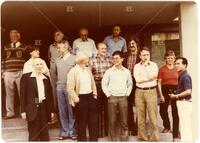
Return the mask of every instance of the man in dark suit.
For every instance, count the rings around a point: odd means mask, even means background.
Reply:
[[[53,107],[53,101],[52,90],[49,77],[48,77],[43,74],[42,75],[43,67],[44,67],[42,59],[38,58],[35,58],[33,62],[33,67],[34,71],[29,73],[23,74],[22,78],[20,82],[20,91],[21,111],[21,115],[23,119],[27,119],[28,123],[29,141],[49,141],[48,127],[48,123],[54,115]]]

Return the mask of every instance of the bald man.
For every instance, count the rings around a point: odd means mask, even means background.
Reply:
[[[81,28],[79,32],[79,36],[80,36],[78,39],[74,40],[72,49],[72,53],[76,55],[78,52],[82,52],[86,54],[89,57],[91,57],[97,53],[97,52],[94,40],[93,40],[90,38],[88,38],[88,33],[89,35],[88,29],[84,28]]]
[[[20,82],[20,78],[21,80],[23,66],[25,62],[26,58],[26,45],[20,42],[20,33],[16,30],[11,30],[9,34],[11,42],[11,43],[4,46],[4,52],[2,55],[2,75],[4,79],[6,94],[6,115],[4,118],[4,120],[14,118],[15,114],[14,107],[14,103],[15,87],[15,83],[16,85],[18,94],[19,96]]]

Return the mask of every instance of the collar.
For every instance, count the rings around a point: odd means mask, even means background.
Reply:
[[[34,77],[37,78],[39,77],[35,75],[37,74],[33,71],[30,76],[30,77]],[[38,78],[41,78],[43,81],[43,79],[47,79],[43,74]]]
[[[63,59],[66,60],[70,55],[69,51],[68,53],[64,55]]]
[[[117,69],[113,64],[112,69],[113,70],[125,70],[125,67],[122,66],[121,69]]]
[[[187,70],[183,70],[185,71],[179,72],[179,77],[184,76],[182,75],[187,74]]]
[[[111,37],[112,39],[116,39],[116,36],[115,38],[112,34]],[[119,35],[117,39],[120,39],[121,41],[122,37],[120,36]]]
[[[20,46],[22,44],[18,41],[16,44],[16,48]],[[12,42],[11,45],[12,49],[14,46],[14,44]]]
[[[86,41],[83,41],[80,37],[79,40],[81,42],[88,42],[89,40],[89,39],[88,37]]]
[[[142,62],[140,62],[140,65],[146,66],[150,66],[151,62],[149,61],[148,60],[147,64],[142,64]]]
[[[80,71],[85,71],[86,69],[86,67],[83,68],[81,67],[77,64],[76,65],[77,69]]]

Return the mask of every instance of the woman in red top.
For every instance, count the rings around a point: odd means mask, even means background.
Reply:
[[[176,100],[170,100],[170,98],[169,94],[173,93],[176,91],[178,83],[178,73],[174,66],[175,59],[175,55],[174,51],[170,50],[166,52],[164,57],[166,62],[166,64],[159,69],[158,78],[158,89],[160,97],[160,114],[163,121],[163,124],[164,128],[162,131],[162,133],[166,133],[170,131],[170,121],[168,115],[168,107],[171,102],[172,113],[173,121],[173,141],[174,141],[178,138],[179,128],[179,120],[176,103]]]

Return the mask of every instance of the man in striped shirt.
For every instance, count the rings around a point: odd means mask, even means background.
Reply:
[[[14,109],[14,105],[15,85],[13,84],[16,84],[18,93],[19,96],[20,82],[20,78],[21,80],[23,66],[25,62],[26,47],[24,43],[19,42],[20,38],[20,33],[16,30],[11,30],[10,33],[10,37],[11,43],[7,45],[4,46],[3,60],[2,63],[2,75],[4,79],[6,94],[6,116],[3,118],[6,119],[4,120],[13,118],[15,114]]]

